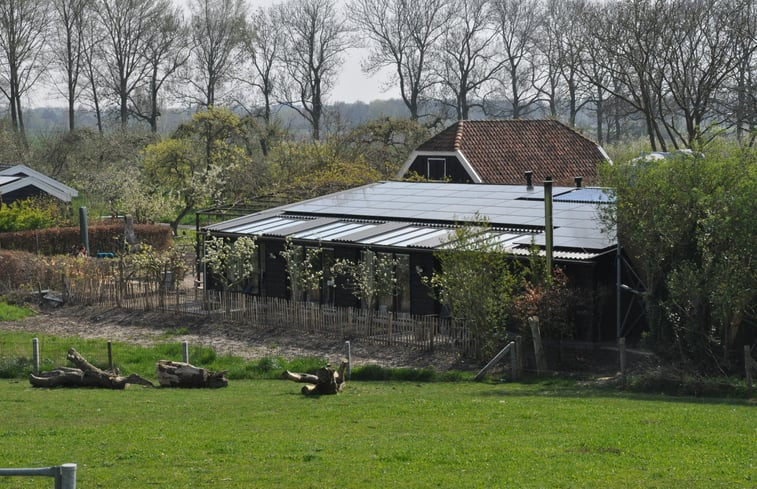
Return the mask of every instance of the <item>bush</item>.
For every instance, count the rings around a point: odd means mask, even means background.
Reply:
[[[33,287],[48,288],[48,269],[47,264],[36,255],[27,252],[0,250],[0,293],[4,294],[25,287]]]
[[[54,226],[62,223],[62,212],[61,205],[56,201],[50,198],[31,198],[23,200],[15,201],[8,205],[0,203],[0,232],[6,232],[35,229],[40,229]]]

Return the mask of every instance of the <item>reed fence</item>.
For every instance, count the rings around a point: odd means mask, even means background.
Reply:
[[[104,307],[143,311],[157,311],[204,317],[209,321],[228,321],[255,329],[288,331],[293,334],[308,333],[332,338],[384,345],[425,350],[446,349],[474,358],[479,352],[479,343],[471,330],[464,321],[439,317],[435,315],[419,316],[346,307],[339,307],[307,302],[290,301],[285,299],[253,296],[240,293],[188,288],[169,289],[149,283],[139,282],[98,282],[68,283],[64,296],[65,302],[76,305],[96,305]]]

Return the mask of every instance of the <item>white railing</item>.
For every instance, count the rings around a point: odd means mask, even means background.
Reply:
[[[58,466],[39,468],[0,468],[0,476],[35,476],[52,477],[55,481],[55,489],[76,489],[76,473],[77,465],[73,463],[68,463]]]

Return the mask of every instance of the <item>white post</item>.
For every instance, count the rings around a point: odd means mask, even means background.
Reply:
[[[189,363],[189,349],[187,340],[182,342],[183,358],[183,362],[185,363]]]
[[[351,376],[351,346],[350,341],[345,341],[346,356],[347,360],[346,376],[346,380],[350,380]]]
[[[74,463],[68,463],[60,466],[61,476],[61,485],[60,489],[76,489],[76,475],[77,465]]]
[[[40,360],[39,351],[39,341],[36,337],[32,339],[33,353],[33,367],[34,375],[39,375],[39,364]]]

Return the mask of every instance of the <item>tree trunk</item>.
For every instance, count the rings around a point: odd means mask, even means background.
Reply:
[[[154,387],[152,383],[135,374],[124,377],[115,372],[104,371],[91,364],[72,347],[68,352],[67,359],[78,368],[59,367],[51,371],[41,373],[37,375],[31,374],[29,380],[33,387],[97,387],[113,389],[124,389],[127,384],[137,384]]]
[[[226,387],[229,381],[225,378],[227,371],[216,372],[194,366],[187,363],[160,360],[157,365],[157,375],[160,386],[165,387],[174,387],[191,388],[200,387],[213,388]]]
[[[336,394],[342,391],[345,385],[344,372],[347,366],[347,362],[343,361],[340,366],[339,370],[334,370],[329,364],[317,370],[315,375],[311,374],[290,372],[288,370],[283,373],[284,378],[297,382],[310,384],[303,387],[301,391],[304,395],[313,395]]]

